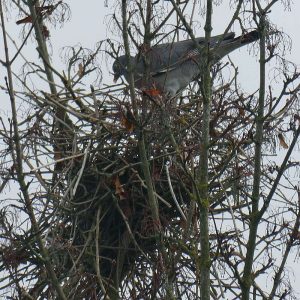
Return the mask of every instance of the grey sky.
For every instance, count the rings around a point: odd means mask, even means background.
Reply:
[[[105,22],[105,16],[111,12],[110,8],[105,8],[102,0],[90,0],[85,2],[84,9],[80,1],[73,1],[69,0],[72,12],[72,19],[61,29],[53,30],[52,37],[53,49],[60,49],[62,46],[75,44],[79,42],[84,46],[93,48],[95,41],[107,38],[107,32]],[[287,53],[287,57],[296,64],[300,66],[299,52],[300,54],[300,41],[299,37],[300,23],[299,13],[300,9],[300,1],[293,1],[295,2],[291,7],[291,11],[283,10],[281,4],[276,5],[270,14],[271,20],[274,23],[291,37],[293,43],[293,47],[291,53]],[[258,59],[253,53],[249,55],[247,50],[243,48],[231,54],[230,57],[239,68],[240,75],[239,80],[244,89],[253,92],[258,86],[258,72],[259,68]],[[214,10],[213,21],[213,34],[221,34],[231,18],[232,14],[228,9],[228,1],[222,1],[225,3]],[[295,275],[295,279],[300,277],[300,271],[298,271],[300,264],[295,264],[291,259],[290,266]],[[198,28],[194,35],[199,36],[203,36],[204,32],[203,28]],[[300,286],[292,279],[294,288],[300,293]],[[163,2],[166,9],[172,7],[167,2]],[[111,83],[111,78],[104,77],[104,83],[107,79]],[[103,70],[106,75],[112,70]],[[234,29],[240,33],[239,28],[236,25]],[[114,0],[108,0],[109,7]],[[111,66],[103,65],[106,68]],[[203,24],[203,20],[200,22]]]
[[[94,48],[96,42],[108,38],[105,21],[106,15],[112,12],[109,7],[105,7],[103,0],[91,0],[83,1],[65,0],[70,5],[72,15],[70,21],[65,24],[62,28],[50,28],[52,50],[54,57],[54,65],[59,67],[60,61],[57,55],[63,46],[71,46],[80,43],[83,47]],[[287,57],[296,64],[300,66],[299,52],[300,54],[300,41],[299,37],[300,25],[300,19],[299,15],[300,9],[300,1],[293,1],[295,2],[291,7],[291,11],[284,11],[279,3],[271,12],[271,20],[292,38],[293,46],[291,53],[287,53]],[[238,67],[240,75],[239,80],[243,88],[250,91],[254,91],[258,85],[258,58],[251,54],[249,55],[247,50],[242,49],[230,55],[231,58]],[[229,1],[224,1],[225,4],[215,9],[213,20],[213,34],[221,34],[231,17],[230,11],[225,9],[228,5]],[[16,19],[8,20],[8,29],[11,35],[18,41],[20,40],[20,31],[22,27],[15,24]],[[37,56],[31,41],[24,49],[26,56],[33,60],[37,60]],[[109,77],[110,65],[103,64],[103,71],[105,76],[103,82],[111,82],[113,78]],[[0,110],[9,110],[9,98],[1,93],[2,100]],[[290,266],[294,272],[296,277],[300,277],[299,263],[295,264],[291,261]],[[0,85],[4,85],[4,69],[1,65]],[[204,32],[203,28],[198,28],[194,35],[199,36],[203,36]],[[3,47],[0,47],[0,54],[2,61],[4,56]],[[20,71],[21,65],[14,65],[16,72]],[[300,294],[300,286],[295,283],[294,287]],[[164,5],[167,9],[171,7],[169,3],[165,1]],[[107,0],[109,6],[115,0]],[[57,70],[63,70],[64,66],[62,64]]]
[[[95,41],[107,38],[106,33],[106,26],[104,22],[105,16],[111,12],[109,8],[105,8],[102,0],[88,0],[89,5],[85,5],[83,11],[82,6],[78,1],[69,1],[72,11],[72,18],[70,22],[65,25],[63,29],[59,29],[52,33],[53,46],[56,50],[65,45],[70,45],[79,42],[84,46],[93,48]],[[282,30],[288,34],[292,40],[292,48],[291,53],[286,53],[287,58],[300,66],[299,52],[300,54],[300,41],[299,37],[300,23],[299,13],[300,9],[300,1],[294,1],[290,11],[282,9],[282,4],[275,6],[270,15],[271,21],[277,25],[278,29]],[[253,92],[258,86],[258,72],[259,68],[258,59],[253,53],[249,55],[247,49],[240,49],[229,56],[239,68],[239,81],[244,89]],[[213,34],[221,34],[231,18],[232,14],[228,9],[228,1],[223,1],[224,5],[219,6],[214,10],[213,21]],[[291,278],[292,284],[295,290],[300,294],[300,287],[297,283],[297,278],[300,278],[299,262],[295,263],[293,259],[293,255],[291,255],[289,266],[294,274],[295,278]],[[203,36],[204,32],[203,28],[198,28],[194,35],[199,36]],[[163,2],[166,9],[170,8],[170,4]],[[108,69],[103,73],[107,75],[112,70]],[[111,82],[111,77],[103,80]],[[109,5],[114,1],[108,0]],[[232,29],[240,31],[238,27]],[[273,279],[268,277],[267,282]]]
[[[54,49],[59,49],[66,45],[72,45],[79,42],[85,47],[93,47],[95,41],[104,39],[108,37],[104,19],[106,15],[111,13],[110,6],[114,1],[108,0],[109,8],[105,8],[103,0],[91,0],[87,1],[88,5],[84,5],[84,11],[82,5],[76,1],[69,0],[65,2],[70,4],[72,12],[72,19],[62,29],[58,29],[51,32]],[[297,54],[300,53],[300,41],[299,36],[300,20],[298,13],[300,10],[300,1],[293,1],[295,2],[291,7],[291,11],[283,10],[281,5],[275,6],[270,15],[271,21],[277,24],[278,28],[289,34],[293,42],[293,46],[291,54],[287,53],[287,57],[297,64],[300,64],[300,60]],[[247,81],[252,87],[257,81],[257,77],[258,59],[250,55],[250,57],[244,56],[247,52],[244,48],[230,55],[234,61],[239,66],[240,78],[241,82]],[[220,34],[228,23],[233,13],[228,10],[228,1],[222,1],[225,3],[215,8],[213,18],[213,34]],[[203,28],[198,28],[194,35],[199,36],[203,36],[204,32]],[[167,1],[163,1],[166,9],[171,7]],[[236,25],[234,30],[240,31]]]

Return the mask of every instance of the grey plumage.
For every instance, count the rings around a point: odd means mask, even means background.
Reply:
[[[167,95],[169,97],[173,97],[187,86],[191,82],[201,75],[201,69],[206,60],[204,46],[205,48],[205,38],[201,37],[196,39],[201,51],[196,46],[193,40],[186,40],[178,42],[161,44],[154,46],[145,53],[150,64],[149,68],[150,76],[146,83],[145,76],[145,63],[142,55],[139,54],[134,57],[130,57],[130,62],[134,75],[135,87],[143,91],[152,90],[159,90],[161,94]],[[253,42],[260,38],[258,31],[253,31],[235,38],[233,33],[211,37],[210,42],[210,52],[212,65],[231,52],[243,46]],[[123,75],[127,81],[129,81],[128,64],[125,54],[117,58],[113,64],[114,78],[116,80]]]

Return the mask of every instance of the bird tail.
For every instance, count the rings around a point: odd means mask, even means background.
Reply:
[[[251,43],[259,39],[260,35],[258,31],[256,30],[255,30],[248,33],[242,35],[235,38],[222,40],[221,43],[220,43],[211,49],[213,54],[217,60],[227,55],[231,52],[243,46]]]
[[[246,44],[251,43],[259,39],[260,38],[260,34],[257,30],[253,30],[255,31],[252,31],[248,33],[242,35],[236,38],[236,40],[240,40],[241,42],[241,44]]]

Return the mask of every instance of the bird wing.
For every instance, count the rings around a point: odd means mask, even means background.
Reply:
[[[147,54],[148,58],[150,62],[150,72],[151,76],[158,76],[173,70],[186,61],[191,59],[195,56],[199,56],[199,51],[196,47],[194,41],[190,39],[171,43],[160,44],[152,47]],[[221,41],[230,40],[234,38],[234,33],[228,33],[225,35],[220,35],[211,37],[210,42],[210,46],[212,47]],[[142,75],[145,69],[145,65],[141,55],[137,59],[136,72]],[[200,47],[204,46],[205,39],[204,37],[200,37],[195,39]]]

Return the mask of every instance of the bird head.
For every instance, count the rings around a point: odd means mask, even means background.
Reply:
[[[127,63],[126,58],[125,56],[121,56],[116,59],[112,67],[114,76],[114,83],[123,75],[125,75],[127,71],[126,66],[127,68]]]

